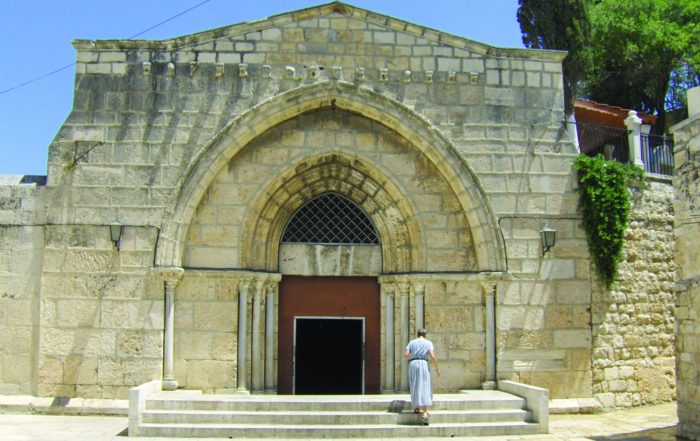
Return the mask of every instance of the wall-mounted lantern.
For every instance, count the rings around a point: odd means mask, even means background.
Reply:
[[[120,243],[124,227],[124,225],[118,223],[114,223],[109,225],[110,233],[110,238],[118,252],[120,249]]]
[[[556,239],[556,230],[548,223],[540,230],[541,243],[542,241],[543,256],[555,245]]]

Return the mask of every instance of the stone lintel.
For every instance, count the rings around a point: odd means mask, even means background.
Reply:
[[[259,271],[254,271],[239,269],[187,269],[185,272],[188,277],[219,278],[229,278],[252,281],[269,282],[280,282],[282,277],[282,273],[278,273]]]
[[[489,286],[499,281],[511,280],[512,276],[509,272],[481,272],[477,273],[413,273],[391,274],[379,275],[379,284],[388,284],[401,283],[418,284],[439,281],[470,282],[482,282]]]

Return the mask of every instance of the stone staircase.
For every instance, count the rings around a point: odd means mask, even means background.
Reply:
[[[420,416],[413,414],[407,395],[321,396],[246,395],[204,395],[197,391],[155,392],[143,400],[139,416],[130,414],[129,435],[151,437],[240,438],[278,438],[282,439],[319,438],[393,438],[490,436],[536,434],[544,431],[527,408],[525,399],[500,391],[485,391],[475,390],[457,394],[436,394],[429,426],[422,426]]]

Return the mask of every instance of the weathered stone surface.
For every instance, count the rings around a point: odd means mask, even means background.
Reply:
[[[94,358],[80,357],[69,357],[65,359],[63,366],[64,376],[63,383],[69,385],[73,384],[88,385],[96,385],[98,376],[97,373],[98,360]]]
[[[285,274],[311,276],[342,276],[365,275],[381,275],[382,265],[381,246],[347,246],[288,244],[281,244],[280,251],[280,271]]]
[[[161,331],[135,330],[120,330],[117,334],[117,356],[126,358],[131,357],[158,358],[162,357],[162,353],[163,335]]]
[[[205,390],[210,390],[214,388],[227,388],[235,387],[235,374],[234,365],[227,361],[201,360],[203,361],[192,361],[188,362],[188,370],[187,383],[190,387]]]

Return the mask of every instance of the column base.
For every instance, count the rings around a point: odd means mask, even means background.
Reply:
[[[496,390],[497,388],[497,382],[495,381],[484,381],[482,384],[482,389],[485,390]]]
[[[237,388],[235,394],[238,395],[249,395],[251,394],[250,391],[245,388]]]
[[[383,389],[381,393],[385,395],[390,395],[395,394],[398,392],[394,389]]]
[[[163,379],[161,383],[162,383],[162,390],[168,391],[172,391],[177,390],[178,386],[177,380],[173,379]]]

